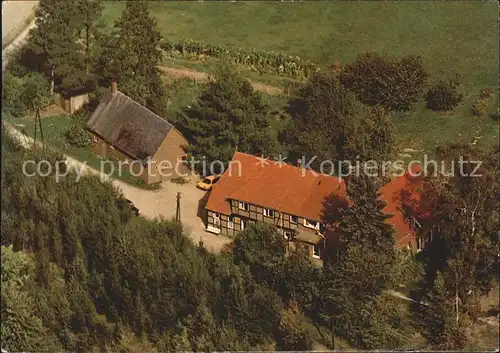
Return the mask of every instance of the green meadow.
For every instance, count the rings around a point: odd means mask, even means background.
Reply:
[[[430,82],[440,77],[455,74],[459,75],[464,95],[464,102],[451,113],[438,113],[426,109],[424,102],[417,104],[411,112],[392,114],[400,147],[419,150],[418,154],[432,151],[435,146],[444,142],[459,141],[471,143],[476,140],[476,145],[487,147],[498,141],[498,82],[499,74],[498,7],[496,2],[298,2],[291,3],[270,2],[150,2],[150,8],[157,21],[159,30],[164,38],[175,39],[191,38],[209,43],[277,51],[311,60],[323,69],[327,69],[338,60],[342,65],[351,62],[359,53],[376,52],[390,58],[396,58],[410,54],[420,54],[424,59],[426,68],[431,77]],[[475,117],[469,112],[480,88],[491,87],[496,91],[490,107],[490,116],[482,118]],[[108,2],[104,14],[106,25],[111,26],[124,7],[124,3]],[[175,63],[175,59],[169,59],[171,66],[202,69],[209,65]],[[274,81],[266,77],[263,82]]]

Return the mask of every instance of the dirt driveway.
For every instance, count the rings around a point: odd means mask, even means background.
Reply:
[[[206,203],[207,193],[196,188],[197,177],[192,177],[191,182],[183,185],[173,183],[170,181],[163,181],[160,189],[152,191],[140,189],[120,181],[115,180],[112,182],[121,189],[126,198],[130,199],[140,211],[141,215],[149,218],[162,217],[169,219],[175,218],[176,212],[176,202],[177,192],[181,193],[180,207],[181,221],[184,227],[186,234],[192,238],[195,243],[199,243],[200,239],[208,250],[217,252],[223,249],[227,244],[231,243],[231,239],[221,235],[217,235],[206,232],[202,218],[204,214],[204,204]]]
[[[180,69],[163,66],[157,67],[164,73],[169,76],[175,78],[181,78],[185,77],[194,79],[201,82],[208,80],[208,74],[204,72],[186,69]],[[254,90],[271,95],[277,96],[285,94],[284,90],[278,87],[250,81],[251,84]]]

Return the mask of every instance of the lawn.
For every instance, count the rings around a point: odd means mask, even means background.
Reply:
[[[447,142],[473,142],[478,136],[477,146],[488,147],[498,141],[498,121],[491,118],[477,118],[470,114],[471,105],[481,88],[491,87],[496,91],[490,107],[490,116],[496,115],[498,103],[499,52],[498,31],[498,6],[496,2],[311,2],[290,3],[272,2],[150,2],[150,7],[163,37],[171,39],[191,38],[210,43],[278,51],[311,60],[324,69],[330,67],[337,59],[342,64],[350,62],[360,53],[374,51],[391,58],[396,58],[410,54],[423,55],[426,69],[433,78],[458,72],[463,86],[464,102],[451,113],[443,114],[427,110],[423,101],[410,112],[393,114],[393,121],[397,130],[398,147],[419,150],[412,156],[420,158],[424,153],[432,153],[435,146]],[[104,13],[105,21],[110,27],[125,6],[122,2],[107,2]],[[211,63],[194,63],[177,59],[166,59],[166,64],[176,67],[183,67],[205,71],[211,67]],[[283,86],[287,83],[270,75],[260,76],[256,73],[243,70],[244,74],[252,80]]]
[[[54,149],[64,154],[86,163],[89,166],[97,170],[101,170],[101,166],[102,158],[95,154],[90,147],[84,147],[80,148],[74,147],[68,144],[65,139],[64,134],[74,121],[70,116],[64,115],[50,116],[42,118],[42,124],[44,136],[44,140],[46,147]],[[11,124],[26,135],[30,137],[34,137],[34,116],[17,119],[5,119]],[[157,189],[158,185],[146,185],[140,180],[132,176],[124,169],[122,174],[114,173],[113,177],[140,188],[151,190]],[[39,131],[37,131],[37,141],[41,141]]]

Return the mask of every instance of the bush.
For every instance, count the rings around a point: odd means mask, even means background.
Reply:
[[[481,89],[478,96],[475,101],[472,107],[472,113],[478,117],[482,117],[487,115],[490,101],[493,92],[491,88],[484,88],[486,89]]]
[[[391,61],[375,53],[366,53],[368,54],[359,55],[354,62],[346,66],[340,75],[340,79],[343,85],[354,92],[363,103],[374,106],[381,105],[392,110],[408,110],[421,97],[427,81],[428,76],[424,69],[422,57],[413,55],[407,56],[397,61]]]
[[[178,177],[171,179],[171,182],[182,185],[188,183],[189,183],[189,179],[182,177]]]
[[[442,79],[429,90],[426,97],[427,101],[427,107],[432,110],[439,111],[447,111],[451,110],[457,106],[463,99],[463,94],[459,92],[459,85],[457,81],[449,79],[446,80]]]
[[[15,118],[24,116],[27,112],[27,108],[22,100],[22,95],[23,79],[19,77],[14,76],[8,71],[3,75],[2,100],[2,113],[10,115]]]
[[[86,147],[90,145],[90,134],[81,124],[75,123],[66,131],[64,135],[67,141],[71,146],[79,148]]]

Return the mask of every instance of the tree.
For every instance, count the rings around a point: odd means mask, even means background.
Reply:
[[[28,290],[33,274],[33,268],[32,264],[25,253],[12,251],[12,246],[1,246],[1,283],[2,287],[1,296],[1,310],[2,318],[0,332],[2,348],[11,351],[39,351],[47,349],[58,349],[54,338],[49,331],[44,325],[37,312],[36,303],[33,296]]]
[[[385,58],[376,53],[367,53],[358,56],[354,62],[347,65],[341,73],[340,78],[343,85],[354,92],[363,103],[374,106],[381,105],[392,110],[406,110],[410,109],[412,105],[420,99],[426,84],[428,76],[423,66],[423,61],[420,56],[410,55],[402,58],[396,61],[392,61]]]
[[[423,232],[433,235],[431,244],[427,250],[426,263],[426,276],[415,296],[418,301],[426,300],[425,293],[433,290],[436,294],[431,300],[438,305],[446,306],[450,311],[453,307],[454,322],[452,331],[457,333],[451,341],[448,332],[450,314],[430,317],[436,320],[430,333],[424,330],[424,334],[433,335],[429,339],[433,344],[451,347],[464,344],[461,332],[472,322],[476,322],[479,312],[479,299],[490,292],[494,280],[498,275],[498,263],[496,257],[498,246],[498,213],[499,209],[498,148],[488,155],[468,145],[451,145],[438,149],[437,157],[451,165],[447,175],[440,175],[427,181],[425,197],[432,201],[427,205],[432,218],[424,224]],[[421,328],[427,324],[428,319],[420,314],[417,325]],[[477,161],[482,162],[476,171]],[[440,299],[442,304],[437,304]],[[453,305],[448,305],[451,300]]]
[[[35,72],[29,74],[23,78],[23,85],[21,93],[22,100],[25,107],[30,111],[34,113],[38,111],[39,112],[44,109],[48,107],[51,103],[51,98],[49,92],[49,84],[46,78],[41,74]]]
[[[80,39],[80,23],[79,19],[78,8],[73,1],[57,0],[41,0],[36,12],[36,26],[30,31],[27,44],[27,51],[35,54],[36,58],[39,63],[39,68],[47,77],[51,77],[53,71],[55,83],[59,87],[60,91],[64,93],[75,87],[81,87],[86,85],[89,80],[85,71],[85,50]]]
[[[312,341],[303,322],[304,318],[300,311],[299,307],[297,303],[291,302],[288,308],[283,310],[282,313],[277,335],[277,348],[282,351],[308,351],[312,349]]]
[[[243,78],[230,66],[222,65],[213,73],[206,89],[201,92],[195,107],[187,112],[179,122],[186,136],[190,141],[189,152],[196,158],[200,160],[206,158],[206,162],[219,161],[224,163],[231,160],[233,154],[237,150],[252,154],[261,154],[268,155],[275,151],[277,140],[271,133],[266,113],[267,107],[264,103],[260,94],[254,91],[249,81]]]
[[[90,76],[97,62],[97,59],[99,55],[102,38],[102,32],[101,32],[103,25],[101,19],[103,7],[101,0],[77,0],[76,10],[78,15],[77,19],[81,22],[79,26],[80,30],[79,37],[82,41],[84,49],[84,55],[85,73]]]
[[[342,246],[347,247],[352,245],[361,244],[368,248],[385,253],[385,256],[394,257],[394,231],[392,226],[386,222],[391,216],[384,213],[385,202],[380,199],[379,187],[380,182],[362,172],[362,175],[352,176],[347,183],[347,192],[349,199],[354,203],[341,211],[341,218],[338,226],[339,230],[339,239]]]
[[[2,85],[2,113],[14,117],[21,117],[25,115],[27,107],[25,105],[22,98],[22,93],[23,79],[14,75],[10,71],[6,71],[3,76]]]
[[[317,293],[317,284],[320,278],[320,270],[311,261],[306,247],[301,247],[300,244],[296,244],[296,249],[289,252],[285,258],[284,263],[282,288],[279,292],[285,302],[296,302],[301,310],[307,315],[314,316],[313,309],[315,300]]]
[[[325,222],[332,218],[332,228],[337,230],[338,243],[334,253],[330,254],[322,270],[318,294],[318,310],[320,317],[332,330],[332,337],[339,335],[346,338],[357,347],[370,349],[386,347],[398,348],[404,340],[405,334],[400,324],[405,316],[384,300],[383,292],[393,284],[396,260],[394,247],[395,243],[392,226],[386,222],[390,216],[383,213],[385,204],[379,197],[379,185],[377,181],[364,174],[351,176],[347,184],[347,193],[352,204],[341,209],[340,220],[326,216]]]
[[[211,254],[194,245],[177,222],[159,220],[153,221],[125,214],[121,194],[108,183],[102,183],[97,177],[83,176],[76,184],[74,172],[57,182],[53,178],[37,176],[29,177],[22,173],[22,165],[29,156],[4,132],[2,153],[1,236],[3,242],[33,253],[36,271],[29,283],[31,299],[16,292],[6,292],[2,282],[2,328],[16,328],[11,330],[4,329],[6,342],[21,342],[16,335],[22,325],[29,328],[29,337],[42,337],[42,347],[25,348],[30,351],[55,350],[101,350],[134,349],[139,342],[142,347],[155,347],[161,350],[251,350],[275,339],[283,305],[280,297],[263,282],[254,277],[246,263],[234,264],[231,254]],[[48,335],[31,335],[41,321],[63,348],[54,350],[48,343]],[[253,250],[247,253],[249,259],[267,258],[257,256]],[[54,157],[49,150],[46,158],[52,163]],[[15,307],[18,317],[7,312]],[[2,279],[10,272],[4,270],[2,261]],[[28,308],[36,310],[33,318]],[[33,331],[24,320],[34,325]]]
[[[319,283],[318,306],[318,312],[325,325],[331,327],[332,337],[337,335],[345,338],[357,347],[367,349],[398,348],[404,340],[403,322],[403,314],[398,312],[397,308],[388,304],[383,297],[383,292],[391,282],[391,277],[393,270],[393,264],[390,257],[386,257],[381,253],[362,245],[353,244],[339,253],[335,261],[327,262],[323,268],[321,279]]]
[[[361,161],[375,160],[379,163],[390,160],[394,152],[394,127],[389,116],[384,108],[380,106],[375,106],[368,113],[359,123],[357,127],[356,133],[350,135],[348,141],[346,148],[348,150],[347,154],[352,162],[357,159]]]
[[[253,276],[257,278],[259,282],[265,282],[272,290],[277,290],[279,285],[283,284],[283,267],[286,250],[286,241],[277,229],[264,223],[259,222],[251,225],[242,232],[237,235],[234,242],[233,257],[235,264],[244,264],[248,266]]]
[[[114,30],[105,40],[103,51],[98,64],[98,70],[104,83],[108,84],[115,79],[119,82],[120,90],[141,104],[146,106],[160,116],[164,116],[166,108],[164,104],[165,90],[157,66],[161,63],[162,54],[159,48],[161,37],[156,27],[156,23],[149,11],[147,2],[133,1],[127,1],[125,8],[121,16],[115,23]]]
[[[442,273],[438,272],[435,279],[433,286],[423,294],[420,301],[413,304],[412,306],[416,324],[420,331],[434,349],[444,350],[457,349],[463,349],[467,341],[463,326],[456,322],[455,307],[455,301],[447,289]]]
[[[306,156],[312,158],[316,156],[317,160],[311,164],[316,170],[321,161],[326,160],[343,161],[345,157],[344,148],[356,122],[355,117],[358,110],[354,96],[341,85],[336,76],[329,74],[314,74],[304,86],[299,89],[297,99],[291,102],[289,108],[293,121],[293,126],[289,128],[282,138],[290,147],[292,156],[297,157]]]
[[[35,113],[48,107],[51,103],[51,98],[49,92],[49,83],[45,76],[36,72],[31,72],[21,77],[17,77],[9,72],[6,72],[3,79],[2,96],[4,104],[1,111],[14,117],[22,117],[29,112]]]
[[[459,84],[457,79],[441,79],[432,87],[428,91],[426,96],[427,104],[427,108],[437,111],[447,111],[451,110],[457,106],[463,99],[463,94],[459,90]]]

